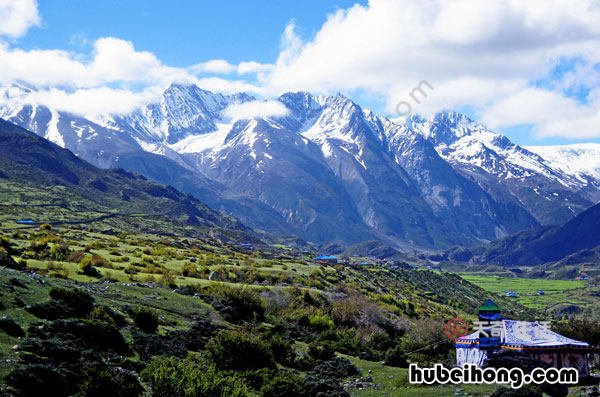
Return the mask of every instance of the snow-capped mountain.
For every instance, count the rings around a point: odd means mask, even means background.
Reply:
[[[585,143],[583,144],[560,145],[554,146],[528,146],[526,149],[541,156],[546,161],[548,165],[578,179],[583,183],[587,182],[586,176],[600,179],[600,143]]]
[[[191,135],[203,134],[217,129],[216,121],[221,118],[221,112],[230,105],[251,101],[253,97],[244,93],[229,95],[217,94],[202,89],[194,85],[184,84],[172,84],[164,92],[158,101],[148,104],[126,115],[110,116],[103,118],[105,126],[132,134],[139,142],[147,144],[174,144]]]
[[[597,192],[598,188],[597,181],[578,178],[550,165],[547,161],[537,154],[532,152],[513,143],[506,137],[493,131],[461,114],[454,112],[442,112],[429,119],[413,116],[407,122],[407,126],[412,130],[420,133],[435,145],[437,152],[457,170],[473,179],[488,192],[503,195],[507,194],[515,198],[542,224],[565,223],[580,211],[599,199]],[[540,201],[546,205],[540,206]]]
[[[228,106],[256,100],[247,94],[224,95],[211,93],[192,85],[173,84],[155,101],[124,115],[102,115],[91,119],[23,101],[29,88],[16,86],[5,89],[0,107],[0,116],[16,123],[70,149],[83,158],[103,167],[121,167],[194,194],[215,208],[230,212],[250,226],[274,232],[294,234],[312,241],[357,242],[375,238],[399,246],[442,247],[473,244],[544,224],[563,223],[600,199],[600,183],[597,175],[586,171],[584,177],[556,164],[556,160],[514,144],[508,139],[457,113],[442,112],[428,119],[414,115],[402,123],[376,115],[344,96],[316,96],[302,92],[285,94],[276,99],[288,109],[286,116],[258,117],[237,120],[222,116]]]
[[[464,115],[454,112],[442,112],[435,115],[432,119],[424,120],[416,116],[409,121],[412,129],[419,132],[434,144],[438,152],[447,160],[451,162],[475,166],[502,179],[511,179],[526,178],[536,174],[539,174],[568,186],[574,183],[570,178],[545,164],[541,157],[513,143],[506,137],[491,131],[482,125],[474,122]]]

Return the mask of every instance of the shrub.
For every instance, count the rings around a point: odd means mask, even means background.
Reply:
[[[82,262],[80,265],[80,270],[81,274],[91,277],[99,278],[101,275],[95,267],[89,262]]]
[[[70,253],[68,259],[67,257],[67,261],[74,263],[80,263],[86,255],[86,252],[82,251],[75,251]]]
[[[226,320],[235,323],[239,323],[243,321],[249,321],[253,320],[260,321],[264,319],[265,307],[261,297],[257,291],[249,287],[243,286],[239,288],[235,288],[223,285],[219,285],[209,289],[207,299],[221,314]]]
[[[115,325],[115,321],[114,320],[108,312],[106,308],[101,306],[97,306],[99,307],[94,307],[89,316],[90,319],[93,320],[100,321]]]
[[[17,391],[19,396],[28,397],[35,397],[45,395],[51,390],[53,395],[58,396],[63,396],[72,395],[76,390],[75,385],[70,382],[55,369],[48,366],[38,364],[34,364],[23,368],[18,368],[12,371],[6,378],[6,383]]]
[[[543,397],[543,394],[539,388],[534,385],[524,385],[522,388],[516,389],[505,387],[501,387],[496,390],[490,397]]]
[[[58,320],[31,326],[28,331],[28,338],[23,339],[19,345],[20,355],[28,365],[19,364],[6,378],[7,383],[16,391],[15,395],[24,396],[37,396],[41,395],[64,396],[70,395],[87,396],[138,396],[142,390],[135,374],[116,366],[123,362],[118,355],[128,355],[130,351],[124,338],[113,325],[95,321],[71,320]]]
[[[557,323],[552,325],[552,330],[562,335],[564,335],[577,340],[585,341],[593,345],[600,345],[600,320],[597,320],[585,318],[574,318],[567,321]]]
[[[159,282],[162,285],[171,288],[177,288],[176,282],[175,281],[175,277],[173,273],[169,271],[165,270],[164,270],[160,279]]]
[[[209,340],[206,348],[209,356],[219,369],[228,370],[253,370],[263,368],[276,368],[274,358],[266,343],[247,331],[241,330],[224,330]]]
[[[0,247],[0,266],[4,266],[8,268],[20,270],[21,269],[25,267],[20,264],[21,263],[16,262],[4,247]]]
[[[313,397],[321,396],[325,395],[330,396],[350,396],[343,388],[340,381],[350,376],[359,375],[360,371],[347,359],[341,357],[337,357],[319,364],[306,376],[303,382],[303,389],[306,395]]]
[[[198,268],[195,264],[191,263],[186,263],[183,265],[182,272],[183,277],[200,278],[202,277],[202,273],[198,270]]]
[[[328,360],[334,357],[335,351],[331,343],[327,341],[319,342],[314,341],[308,344],[308,355],[312,358],[316,360]]]
[[[148,366],[141,373],[143,379],[151,385],[153,397],[169,397],[173,396],[186,397],[211,396],[223,396],[240,397],[249,395],[247,388],[239,378],[232,376],[226,375],[216,370],[214,366],[205,362],[198,362],[187,359],[179,359],[172,357],[154,358]]]
[[[104,352],[114,352],[120,354],[130,354],[130,349],[124,338],[115,326],[104,322],[75,319],[61,319],[39,326],[33,326],[28,329],[28,341],[20,349],[45,357],[55,362],[73,359],[67,353],[71,350],[74,355],[79,356],[86,350],[93,350],[97,353]],[[34,343],[36,339],[43,339],[43,342],[38,344]]]
[[[331,359],[323,362],[314,367],[313,372],[324,378],[343,379],[352,376],[361,374],[357,367],[352,364],[348,359],[341,357],[335,357]]]
[[[63,261],[67,259],[70,255],[70,251],[69,246],[65,243],[60,243],[58,244],[54,244],[50,249],[49,254],[49,258],[53,260],[59,261]]]
[[[82,260],[81,258],[80,265],[89,264],[95,267],[102,267],[112,269],[113,267],[111,263],[107,260],[101,256],[97,254],[93,254],[90,256],[84,256]]]
[[[186,330],[177,330],[169,331],[166,335],[148,334],[140,332],[133,332],[133,338],[134,346],[139,355],[142,360],[147,361],[153,356],[161,355],[166,356],[170,356],[185,357],[189,351],[199,351],[204,350],[206,344],[216,331],[217,327],[208,321],[202,320],[194,323],[190,329]]]
[[[149,265],[154,265],[155,263],[153,258],[149,256],[142,256],[141,261],[141,263],[145,264],[146,266]]]
[[[41,257],[46,255],[48,248],[48,239],[45,237],[42,238],[34,239],[30,242],[30,246],[29,249],[36,255]]]
[[[350,327],[360,325],[376,326],[385,323],[386,319],[380,307],[376,304],[368,299],[361,293],[357,291],[350,291],[346,298],[334,301],[331,308],[331,317],[337,325],[350,326]]]
[[[302,380],[296,375],[292,373],[280,371],[277,375],[266,382],[260,390],[262,397],[301,397],[305,395],[302,389]]]
[[[117,369],[98,368],[90,371],[92,376],[83,387],[85,391],[84,394],[87,397],[102,397],[106,396],[117,397],[131,397],[140,396],[144,390],[135,373],[118,368]]]
[[[254,390],[260,390],[266,382],[272,378],[277,375],[277,369],[269,368],[263,368],[255,370],[248,370],[239,372],[245,383],[248,387]]]
[[[324,314],[317,314],[309,317],[309,325],[318,331],[324,331],[329,330],[334,328],[334,323],[332,319],[328,315]]]
[[[135,266],[130,264],[124,269],[124,273],[131,275],[133,275],[139,273],[139,271]]]
[[[93,308],[94,302],[91,296],[86,292],[77,288],[70,289],[55,287],[49,291],[50,297],[54,300],[69,307],[71,310],[74,316],[87,316]]]
[[[415,362],[421,365],[432,365],[437,362],[441,362],[447,359],[449,353],[453,347],[451,340],[444,334],[444,324],[442,320],[428,318],[416,319],[401,341],[401,346],[402,350],[411,352],[418,350],[418,352],[408,354],[409,361]],[[445,341],[442,343],[432,345],[431,341]]]
[[[25,333],[21,327],[12,319],[4,317],[0,318],[0,329],[10,336],[17,337],[21,337],[25,335]]]
[[[158,317],[156,313],[148,309],[142,308],[143,309],[133,310],[130,314],[130,316],[134,322],[137,327],[144,332],[149,333],[153,333],[157,330],[159,323]]]
[[[279,335],[276,335],[268,340],[268,346],[276,362],[285,365],[290,365],[293,361],[295,356],[295,352],[290,341]]]
[[[400,346],[401,345],[396,345],[386,351],[385,356],[385,361],[386,365],[391,366],[403,368],[408,368],[408,362],[405,353]]]
[[[304,395],[310,397],[319,397],[323,396],[332,397],[348,397],[350,396],[348,392],[344,390],[339,381],[327,378],[322,378],[317,375],[309,374],[303,381],[302,388],[304,391]]]

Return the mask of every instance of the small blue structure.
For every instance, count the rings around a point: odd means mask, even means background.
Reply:
[[[512,291],[507,291],[505,294],[505,296],[509,297],[513,297],[514,298],[518,297],[518,294],[516,292]]]
[[[35,225],[38,223],[34,220],[29,218],[24,218],[23,219],[19,219],[15,222],[18,224],[25,225]]]
[[[330,264],[336,264],[338,263],[338,259],[336,256],[328,255],[320,255],[314,258],[313,259],[313,260],[318,262]]]

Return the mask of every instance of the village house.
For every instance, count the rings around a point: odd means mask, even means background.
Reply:
[[[550,330],[546,322],[532,321],[520,321],[504,319],[500,309],[492,300],[487,300],[483,306],[479,308],[479,315],[478,330],[470,334],[458,338],[455,343],[457,365],[472,364],[483,366],[492,355],[502,351],[512,351],[524,353],[536,360],[543,362],[556,368],[570,367],[578,369],[580,377],[590,376],[590,367],[589,363],[593,355],[600,353],[600,347],[591,346],[585,342],[575,340],[559,334]]]

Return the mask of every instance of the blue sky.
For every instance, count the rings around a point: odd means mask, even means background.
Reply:
[[[273,62],[279,54],[280,37],[286,26],[291,20],[295,20],[304,35],[312,37],[326,20],[327,15],[341,8],[346,8],[358,2],[351,0],[335,0],[273,1],[263,0],[243,1],[239,0],[211,1],[104,0],[100,1],[78,0],[40,0],[38,4],[43,21],[41,26],[33,28],[23,37],[17,40],[20,47],[27,49],[42,48],[63,48],[82,51],[84,38],[90,46],[96,38],[109,36],[129,40],[135,44],[136,49],[151,51],[166,64],[183,67],[208,59],[225,59],[232,63],[250,60],[266,63]]]
[[[260,98],[271,98],[291,89],[327,94],[344,93],[366,107],[394,118],[397,103],[408,100],[413,111],[428,115],[445,108],[462,111],[523,145],[537,145],[600,141],[600,10],[589,0],[560,0],[548,9],[541,0],[519,3],[503,0],[488,2],[465,0],[423,2],[418,0],[249,1],[65,0],[20,0],[21,7],[3,15],[0,8],[0,81],[22,80],[46,90],[37,97],[82,114],[125,111],[153,96],[173,80],[191,80],[210,91],[248,91]],[[433,88],[416,102],[409,93],[425,80]]]

